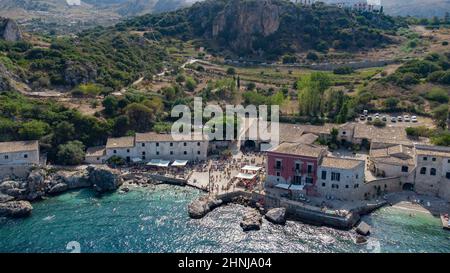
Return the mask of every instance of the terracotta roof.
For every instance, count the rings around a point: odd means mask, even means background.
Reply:
[[[421,145],[416,145],[416,154],[419,155],[425,155],[443,157],[450,158],[450,147],[437,146]]]
[[[108,138],[106,146],[107,150],[109,148],[130,148],[134,147],[134,140],[135,138],[131,136],[127,137],[113,138]]]
[[[294,155],[310,157],[318,157],[326,152],[326,147],[317,145],[309,144],[305,144],[299,143],[301,144],[293,143],[283,143],[271,150],[271,152]]]
[[[39,147],[39,144],[37,140],[33,141],[25,141],[5,142],[0,142],[0,153],[6,153],[23,152],[34,151],[38,151]]]
[[[104,155],[105,155],[105,146],[98,146],[96,147],[91,147],[87,149],[86,154],[87,157],[100,157]]]
[[[390,127],[389,126],[383,127],[376,127],[371,125],[363,124],[355,124],[354,138],[373,140],[374,139],[379,139],[388,138],[392,141],[407,141],[408,139],[405,128],[396,126]]]
[[[176,138],[178,140],[175,140],[175,137],[171,134],[161,134],[153,132],[150,132],[146,133],[137,133],[136,136],[136,142],[163,142],[174,141],[172,142],[181,141],[201,141],[207,139],[207,135],[197,134],[194,133],[190,135],[180,135],[178,136],[182,139]]]
[[[415,161],[414,157],[415,157],[414,149],[412,147],[403,145],[394,145],[390,146],[382,147],[370,150],[370,159],[375,162],[398,165],[414,165]]]
[[[329,168],[346,169],[353,169],[360,166],[361,164],[364,168],[365,161],[359,160],[331,157],[324,157],[320,166]]]
[[[320,137],[314,134],[308,133],[303,135],[298,139],[298,141],[296,142],[307,144],[312,144]]]

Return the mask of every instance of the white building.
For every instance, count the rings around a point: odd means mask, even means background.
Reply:
[[[204,160],[207,158],[209,142],[200,135],[192,135],[181,139],[175,138],[170,134],[160,134],[151,132],[149,133],[137,133],[136,136],[113,138],[109,138],[105,147],[92,147],[87,150],[85,159],[86,163],[93,164],[104,164],[110,157],[117,156],[122,158],[129,162],[148,162],[154,159],[171,160],[188,160],[192,161],[199,160]]]
[[[19,141],[15,142],[0,142],[0,165],[39,165],[39,145],[38,141]]]
[[[135,157],[139,158],[144,161],[148,161],[152,159],[177,160],[177,159],[184,160],[204,160],[207,158],[208,146],[208,141],[203,139],[203,135],[194,135],[181,139],[176,139],[170,134],[161,134],[150,132],[152,133],[137,133],[135,139]]]
[[[0,142],[0,178],[11,175],[19,177],[26,177],[30,171],[33,166],[39,165],[40,161],[39,145],[38,141],[19,141],[15,142]]]
[[[361,200],[364,198],[365,188],[365,176],[364,172],[365,168],[365,161],[342,158],[324,157],[318,169],[317,192],[323,197],[331,198],[348,201],[355,200]]]
[[[416,145],[416,162],[417,162],[415,183],[414,188],[416,192],[429,195],[438,196],[447,200],[450,200],[450,148],[448,147],[420,145]]]

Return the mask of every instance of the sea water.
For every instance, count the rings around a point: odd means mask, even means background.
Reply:
[[[390,207],[384,208],[363,219],[372,226],[372,233],[366,245],[356,245],[354,232],[337,230],[330,228],[312,226],[289,220],[285,226],[274,225],[264,220],[261,231],[243,232],[239,224],[243,215],[249,209],[239,205],[229,205],[218,208],[200,220],[189,219],[186,206],[203,193],[194,189],[165,185],[161,185],[148,188],[133,188],[127,193],[113,193],[98,197],[89,189],[74,191],[33,204],[34,209],[31,217],[20,219],[0,219],[0,252],[118,252],[122,253],[135,252],[307,252],[450,252],[450,232],[443,230],[438,218],[422,213],[411,214],[407,211]]]

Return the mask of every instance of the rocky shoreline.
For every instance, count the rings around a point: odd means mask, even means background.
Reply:
[[[41,200],[49,196],[61,194],[70,190],[84,188],[91,188],[100,194],[116,190],[124,183],[120,171],[104,166],[88,166],[85,170],[73,171],[46,169],[42,168],[33,170],[26,179],[7,178],[0,182],[0,217],[25,217],[30,215],[33,208],[30,202]]]

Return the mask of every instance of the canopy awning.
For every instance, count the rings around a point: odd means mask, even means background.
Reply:
[[[254,179],[256,176],[256,174],[248,174],[244,173],[240,173],[234,177],[237,177],[235,178],[250,180]]]
[[[253,166],[249,165],[247,165],[243,167],[242,170],[247,171],[258,171],[262,169],[262,167]]]
[[[147,166],[164,167],[168,167],[170,163],[170,161],[154,159],[152,160],[151,161],[147,163]]]
[[[303,191],[304,189],[304,185],[296,185],[292,184],[289,188],[290,190],[299,191]]]
[[[188,161],[189,160],[175,160],[171,165],[171,166],[178,167],[183,167],[187,165]]]
[[[140,158],[133,158],[130,160],[134,163],[137,163],[142,162],[142,159]]]
[[[274,186],[281,189],[283,189],[288,190],[290,185],[291,184],[287,184],[281,183]]]

